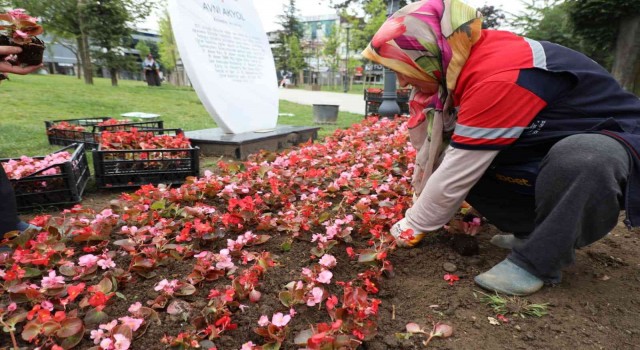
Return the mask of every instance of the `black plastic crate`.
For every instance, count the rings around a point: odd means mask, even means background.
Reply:
[[[370,88],[364,90],[364,100],[367,102],[374,102],[381,103],[382,101],[383,90],[378,88]]]
[[[366,104],[365,112],[365,116],[376,114],[378,113],[379,107],[383,100],[383,96],[384,90],[377,88],[370,88],[364,90],[364,97]],[[400,114],[409,114],[409,100],[411,92],[411,89],[397,89],[396,93],[397,97],[396,101],[397,101],[400,108]]]
[[[104,150],[100,148],[93,150],[93,156],[96,184],[99,188],[105,189],[112,188],[135,187],[148,184],[182,184],[188,176],[199,176],[199,148],[195,147],[180,149],[123,150]],[[153,132],[158,135],[183,133],[181,129],[146,129],[145,132]]]
[[[366,102],[366,107],[365,116],[369,116],[373,114],[377,114],[381,103],[379,102]],[[398,104],[400,108],[400,114],[404,115],[408,115],[410,112],[409,108],[409,104],[398,101]]]
[[[84,144],[80,143],[76,143],[68,146],[54,153],[66,151],[72,153],[72,157],[66,162],[50,166],[40,170],[28,176],[17,180],[11,179],[12,184],[15,192],[18,210],[21,212],[50,207],[62,207],[72,205],[80,202],[85,188],[90,175]],[[57,174],[53,175],[43,175],[47,170],[57,168]],[[0,159],[0,162],[7,162],[13,158]],[[43,159],[43,157],[32,157],[35,159]]]
[[[97,117],[93,118],[69,119],[62,120],[45,121],[46,130],[50,145],[68,145],[79,142],[85,143],[87,148],[96,148],[98,145],[100,132],[105,131],[109,131],[128,130],[132,128],[145,129],[163,129],[164,125],[163,121],[155,121],[133,122],[111,125],[99,126],[98,124],[113,118],[107,117]],[[84,131],[65,130],[52,128],[55,123],[66,122],[71,124],[84,127]]]

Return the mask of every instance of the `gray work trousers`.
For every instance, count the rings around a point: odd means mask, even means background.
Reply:
[[[604,237],[616,226],[624,200],[626,182],[630,172],[631,160],[625,148],[613,138],[599,134],[580,134],[565,138],[555,144],[542,161],[535,185],[535,196],[517,193],[507,188],[495,179],[484,176],[469,193],[467,201],[500,230],[513,233],[520,238],[528,238],[524,246],[513,249],[508,259],[548,283],[558,283],[561,279],[561,269],[575,262],[575,249],[586,246]]]

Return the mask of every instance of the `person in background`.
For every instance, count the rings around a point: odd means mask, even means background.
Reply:
[[[491,243],[512,250],[507,258],[488,271],[476,277],[475,282],[485,289],[512,295],[526,295],[536,292],[545,285],[561,282],[561,270],[575,261],[575,249],[586,246],[604,237],[617,225],[621,208],[626,210],[628,226],[640,226],[640,99],[622,88],[605,69],[583,54],[549,42],[531,40],[506,31],[482,30],[482,14],[459,0],[425,0],[409,4],[389,18],[374,36],[363,56],[396,71],[401,86],[411,85],[413,89],[410,104],[409,135],[417,152],[413,182],[415,202],[402,219],[390,229],[400,245],[413,246],[426,234],[440,228],[448,222],[465,200],[500,230],[514,234],[494,236]]]
[[[13,188],[2,166],[0,166],[0,237],[9,232],[16,231],[24,231],[30,228],[38,228],[25,222],[21,221],[17,213],[17,207],[15,195]],[[22,66],[14,66],[5,60],[0,62],[0,80],[7,79],[7,74],[10,73],[23,75],[32,73],[42,68],[42,65],[20,67]],[[21,47],[11,46],[0,46],[0,56],[15,55],[22,51]],[[0,252],[10,250],[6,247],[0,247]]]
[[[161,86],[161,83],[159,73],[159,66],[151,53],[149,53],[143,62],[143,72],[146,80],[149,86]]]

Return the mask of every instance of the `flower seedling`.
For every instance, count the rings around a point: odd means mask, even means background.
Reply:
[[[15,9],[0,15],[0,31],[2,31],[12,39],[15,44],[23,44],[31,42],[33,37],[43,33],[43,27],[37,24],[38,18],[32,17],[25,13],[23,9]]]
[[[292,318],[290,314],[277,313],[272,315],[271,322],[266,315],[262,315],[258,321],[259,327],[254,329],[255,333],[263,337],[266,342],[261,349],[266,349],[275,350],[279,349],[286,338],[288,331],[288,324]]]

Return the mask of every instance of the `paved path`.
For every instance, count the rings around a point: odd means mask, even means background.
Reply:
[[[365,103],[363,94],[353,94],[317,91],[313,91],[298,89],[279,89],[279,98],[283,100],[305,105],[322,104],[340,105],[339,110],[363,115],[365,112]]]

